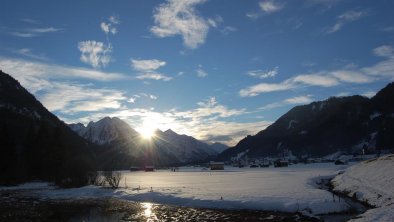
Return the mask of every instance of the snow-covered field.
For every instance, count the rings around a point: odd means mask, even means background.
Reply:
[[[292,212],[301,211],[306,209],[313,214],[321,214],[345,211],[350,207],[343,200],[339,202],[337,196],[333,202],[333,196],[330,192],[316,188],[316,182],[320,178],[333,176],[348,166],[337,166],[332,163],[308,164],[300,164],[282,168],[259,168],[255,169],[243,168],[244,169],[226,167],[224,171],[217,171],[201,170],[201,168],[181,168],[177,173],[167,170],[151,172],[123,172],[124,177],[120,184],[122,188],[115,190],[107,189],[91,186],[73,189],[36,189],[36,193],[43,198],[82,198],[113,197],[127,200],[152,202],[185,206],[232,209],[254,209]]]
[[[364,221],[394,221],[394,155],[387,155],[374,160],[368,160],[353,166],[347,170],[344,174],[338,175],[333,181],[335,187],[334,190],[347,193],[349,196],[353,196],[362,201],[366,202],[378,208],[369,210],[363,214],[361,218],[354,220],[359,222]]]

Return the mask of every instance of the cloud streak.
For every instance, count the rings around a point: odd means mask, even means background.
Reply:
[[[169,77],[163,74],[159,73],[156,73],[150,72],[148,73],[143,73],[136,76],[137,79],[142,80],[159,80],[168,81],[172,80],[172,77]]]
[[[311,95],[308,95],[304,96],[300,96],[292,97],[278,102],[272,103],[271,103],[260,108],[262,110],[268,110],[272,109],[289,105],[295,105],[306,104],[312,102],[312,97]]]
[[[126,75],[120,73],[106,72],[78,67],[65,66],[53,64],[48,64],[40,62],[18,59],[0,58],[0,66],[3,71],[11,74],[30,90],[30,91],[35,92],[41,88],[39,83],[43,80],[58,79],[75,79],[79,78],[95,80],[100,81],[110,81],[126,79],[131,78]]]
[[[144,80],[148,79],[153,80],[159,80],[168,81],[172,80],[172,77],[167,76],[164,74],[157,72],[157,69],[166,65],[166,62],[164,61],[159,60],[155,59],[145,60],[140,60],[132,59],[130,60],[131,64],[131,67],[135,70],[139,72],[140,72],[136,77],[137,79]]]
[[[270,70],[252,70],[247,72],[246,74],[253,77],[263,79],[274,77],[278,74],[278,71],[279,67],[276,67]]]
[[[131,59],[131,65],[133,69],[139,71],[143,72],[152,71],[159,69],[161,67],[166,65],[166,62],[164,61],[159,60],[155,59],[147,60],[139,60]]]
[[[33,53],[33,50],[29,48],[20,48],[22,49],[12,50],[11,50],[13,53],[24,56],[30,58],[45,61],[49,60],[48,59],[45,55],[41,54],[37,54]]]
[[[18,37],[27,38],[40,36],[44,34],[51,33],[59,32],[64,30],[63,28],[47,27],[43,27],[39,28],[30,28],[24,29],[8,32],[10,35]]]
[[[337,17],[337,22],[333,26],[328,28],[326,32],[328,34],[334,33],[339,31],[347,24],[358,20],[367,15],[368,14],[364,11],[359,11],[351,10],[342,14]]]
[[[238,94],[242,97],[252,97],[264,93],[289,90],[307,86],[332,87],[340,84],[347,83],[360,84],[373,82],[382,79],[387,79],[394,80],[394,50],[392,46],[384,45],[374,49],[373,52],[376,56],[386,59],[368,67],[355,68],[351,69],[349,68],[327,71],[322,71],[315,73],[302,74],[285,80],[280,83],[262,83],[250,86],[240,90]]]

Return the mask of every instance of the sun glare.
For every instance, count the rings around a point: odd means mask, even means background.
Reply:
[[[138,131],[139,131],[142,137],[146,139],[150,139],[155,136],[155,132],[157,128],[156,124],[151,121],[145,120],[143,123],[142,127],[140,127]]]

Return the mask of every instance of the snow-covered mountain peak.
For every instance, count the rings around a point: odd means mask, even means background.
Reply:
[[[123,136],[128,137],[132,136],[135,134],[139,134],[135,130],[130,127],[127,123],[116,117],[106,117],[96,122],[90,121],[86,127],[83,126],[83,124],[70,124],[70,128],[81,136],[96,144],[101,145],[107,144]]]

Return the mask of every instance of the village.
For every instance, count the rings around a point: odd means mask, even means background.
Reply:
[[[217,161],[211,161],[199,164],[182,166],[162,167],[156,167],[152,164],[144,165],[143,167],[131,166],[129,171],[139,171],[152,172],[156,170],[169,170],[173,172],[179,171],[180,167],[191,167],[196,169],[217,171],[215,170],[224,170],[227,168],[258,168],[281,167],[288,167],[291,165],[300,164],[331,163],[337,165],[346,165],[350,162],[358,162],[375,158],[381,155],[389,153],[389,151],[383,150],[378,153],[370,153],[366,154],[362,151],[353,153],[348,153],[340,151],[321,157],[311,157],[307,155],[304,155],[300,157],[293,155],[292,151],[286,149],[281,155],[262,157],[250,157],[248,154],[249,150],[239,153],[228,161],[223,162]]]

